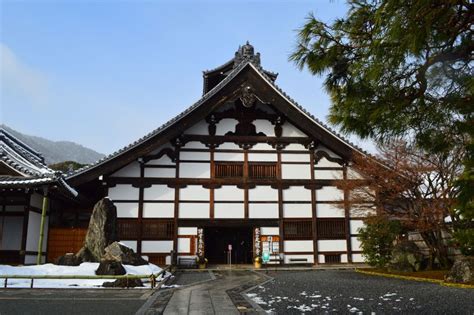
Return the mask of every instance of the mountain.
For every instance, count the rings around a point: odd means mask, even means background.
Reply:
[[[3,124],[0,127],[6,130],[23,142],[39,152],[44,156],[46,164],[51,164],[66,161],[74,161],[83,164],[89,164],[101,159],[104,155],[86,147],[70,141],[53,141],[40,137],[23,134]]]

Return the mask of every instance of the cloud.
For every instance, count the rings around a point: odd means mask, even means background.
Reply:
[[[48,79],[44,74],[28,65],[24,62],[8,47],[4,44],[0,42],[0,86],[2,98],[7,97],[12,97],[18,100],[28,101],[32,106],[39,105],[44,105],[48,99]]]

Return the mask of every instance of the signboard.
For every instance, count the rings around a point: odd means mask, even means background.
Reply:
[[[269,252],[264,252],[262,256],[262,260],[264,263],[268,263],[270,259],[270,255]]]

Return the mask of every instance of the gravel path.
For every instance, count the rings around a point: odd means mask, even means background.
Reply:
[[[353,271],[343,270],[323,270],[319,271],[299,271],[269,272],[269,276],[275,279],[251,291],[246,295],[268,312],[280,314],[320,313],[392,314],[474,314],[474,290],[446,287],[436,284],[379,277],[360,274]]]

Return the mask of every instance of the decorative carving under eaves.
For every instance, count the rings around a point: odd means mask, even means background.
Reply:
[[[344,166],[345,162],[344,160],[340,158],[332,157],[325,151],[321,150],[318,150],[314,152],[314,161],[316,165],[323,157],[332,162],[337,163],[342,166]]]
[[[156,154],[143,157],[143,163],[145,163],[151,160],[159,159],[163,156],[166,155],[172,160],[170,161],[176,162],[176,152],[171,148],[164,148]]]
[[[242,102],[243,107],[250,108],[256,103],[257,99],[256,95],[255,95],[251,86],[247,85],[246,85],[241,88],[239,100]]]

